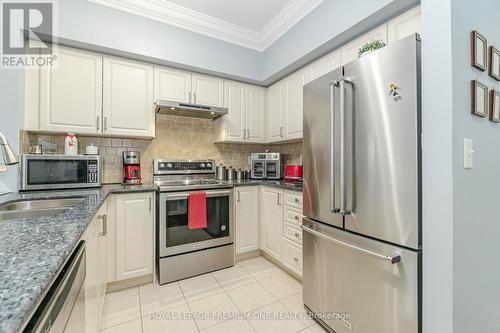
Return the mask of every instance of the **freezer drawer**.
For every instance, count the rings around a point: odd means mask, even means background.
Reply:
[[[303,298],[305,306],[317,315],[323,315],[323,322],[337,333],[360,333],[373,332],[396,333],[419,333],[420,312],[419,297],[420,289],[419,284],[421,252],[411,251],[360,236],[304,218],[303,231],[303,279],[304,293]]]

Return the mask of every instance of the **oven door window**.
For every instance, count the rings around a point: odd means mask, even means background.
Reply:
[[[218,196],[216,197],[207,197],[207,228],[201,229],[188,229],[188,215],[187,211],[188,203],[188,199],[168,200],[164,203],[166,206],[166,246],[169,247],[205,241],[229,236],[229,196]]]
[[[87,183],[87,160],[29,160],[27,167],[27,179],[28,185],[62,184]]]

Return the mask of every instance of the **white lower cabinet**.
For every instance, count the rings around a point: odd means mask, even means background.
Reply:
[[[260,221],[259,225],[260,229],[260,249],[272,257],[278,260],[280,259],[280,246],[282,235],[282,231],[283,209],[282,205],[283,199],[283,190],[269,187],[261,186],[260,191]]]
[[[106,256],[104,255],[106,252],[106,203],[99,210],[92,220],[84,236],[86,243],[86,266],[85,289],[85,328],[86,332],[91,333],[99,332],[101,322],[101,318],[106,290]]]
[[[235,201],[235,223],[236,229],[235,250],[237,254],[258,250],[259,246],[259,186],[251,186],[249,187],[236,187],[234,199]]]
[[[116,195],[115,225],[116,236],[115,245],[115,280],[119,281],[142,276],[153,273],[154,252],[153,249],[153,236],[154,226],[153,214],[154,200],[153,193],[134,193],[132,194],[126,194]]]

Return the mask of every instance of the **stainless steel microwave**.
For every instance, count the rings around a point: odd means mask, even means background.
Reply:
[[[96,155],[79,155],[75,156],[55,155],[34,155],[24,154],[20,156],[20,191],[52,189],[85,188],[101,187],[101,172],[102,168],[101,157]]]

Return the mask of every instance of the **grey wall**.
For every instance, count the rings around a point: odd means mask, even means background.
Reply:
[[[453,167],[454,171],[453,188],[454,214],[453,247],[454,333],[483,332],[500,332],[500,322],[497,317],[500,307],[500,217],[498,208],[500,204],[500,126],[470,114],[470,80],[477,78],[491,89],[500,89],[500,84],[492,79],[487,74],[474,69],[470,65],[470,31],[477,29],[493,44],[500,48],[500,2],[496,0],[453,0],[452,6],[453,70]],[[463,138],[473,138],[475,156],[474,167],[471,171],[463,169]]]
[[[22,102],[22,98],[20,92],[23,91],[23,78],[19,70],[0,70],[0,130],[7,138],[14,152],[18,151],[20,122],[19,115],[21,114]],[[7,172],[0,173],[0,192],[11,191],[17,191],[17,181],[18,177],[17,166],[9,166]]]
[[[262,71],[262,78],[273,81],[282,77],[281,73],[287,74],[293,72],[297,66],[302,66],[315,59],[339,47],[349,41],[383,23],[389,19],[418,4],[419,0],[326,0],[263,52]]]
[[[453,117],[453,79],[451,29],[451,0],[422,0],[422,94],[423,178],[422,182],[423,190],[423,333],[453,333],[453,192],[453,157],[452,153],[453,137],[452,121]]]

